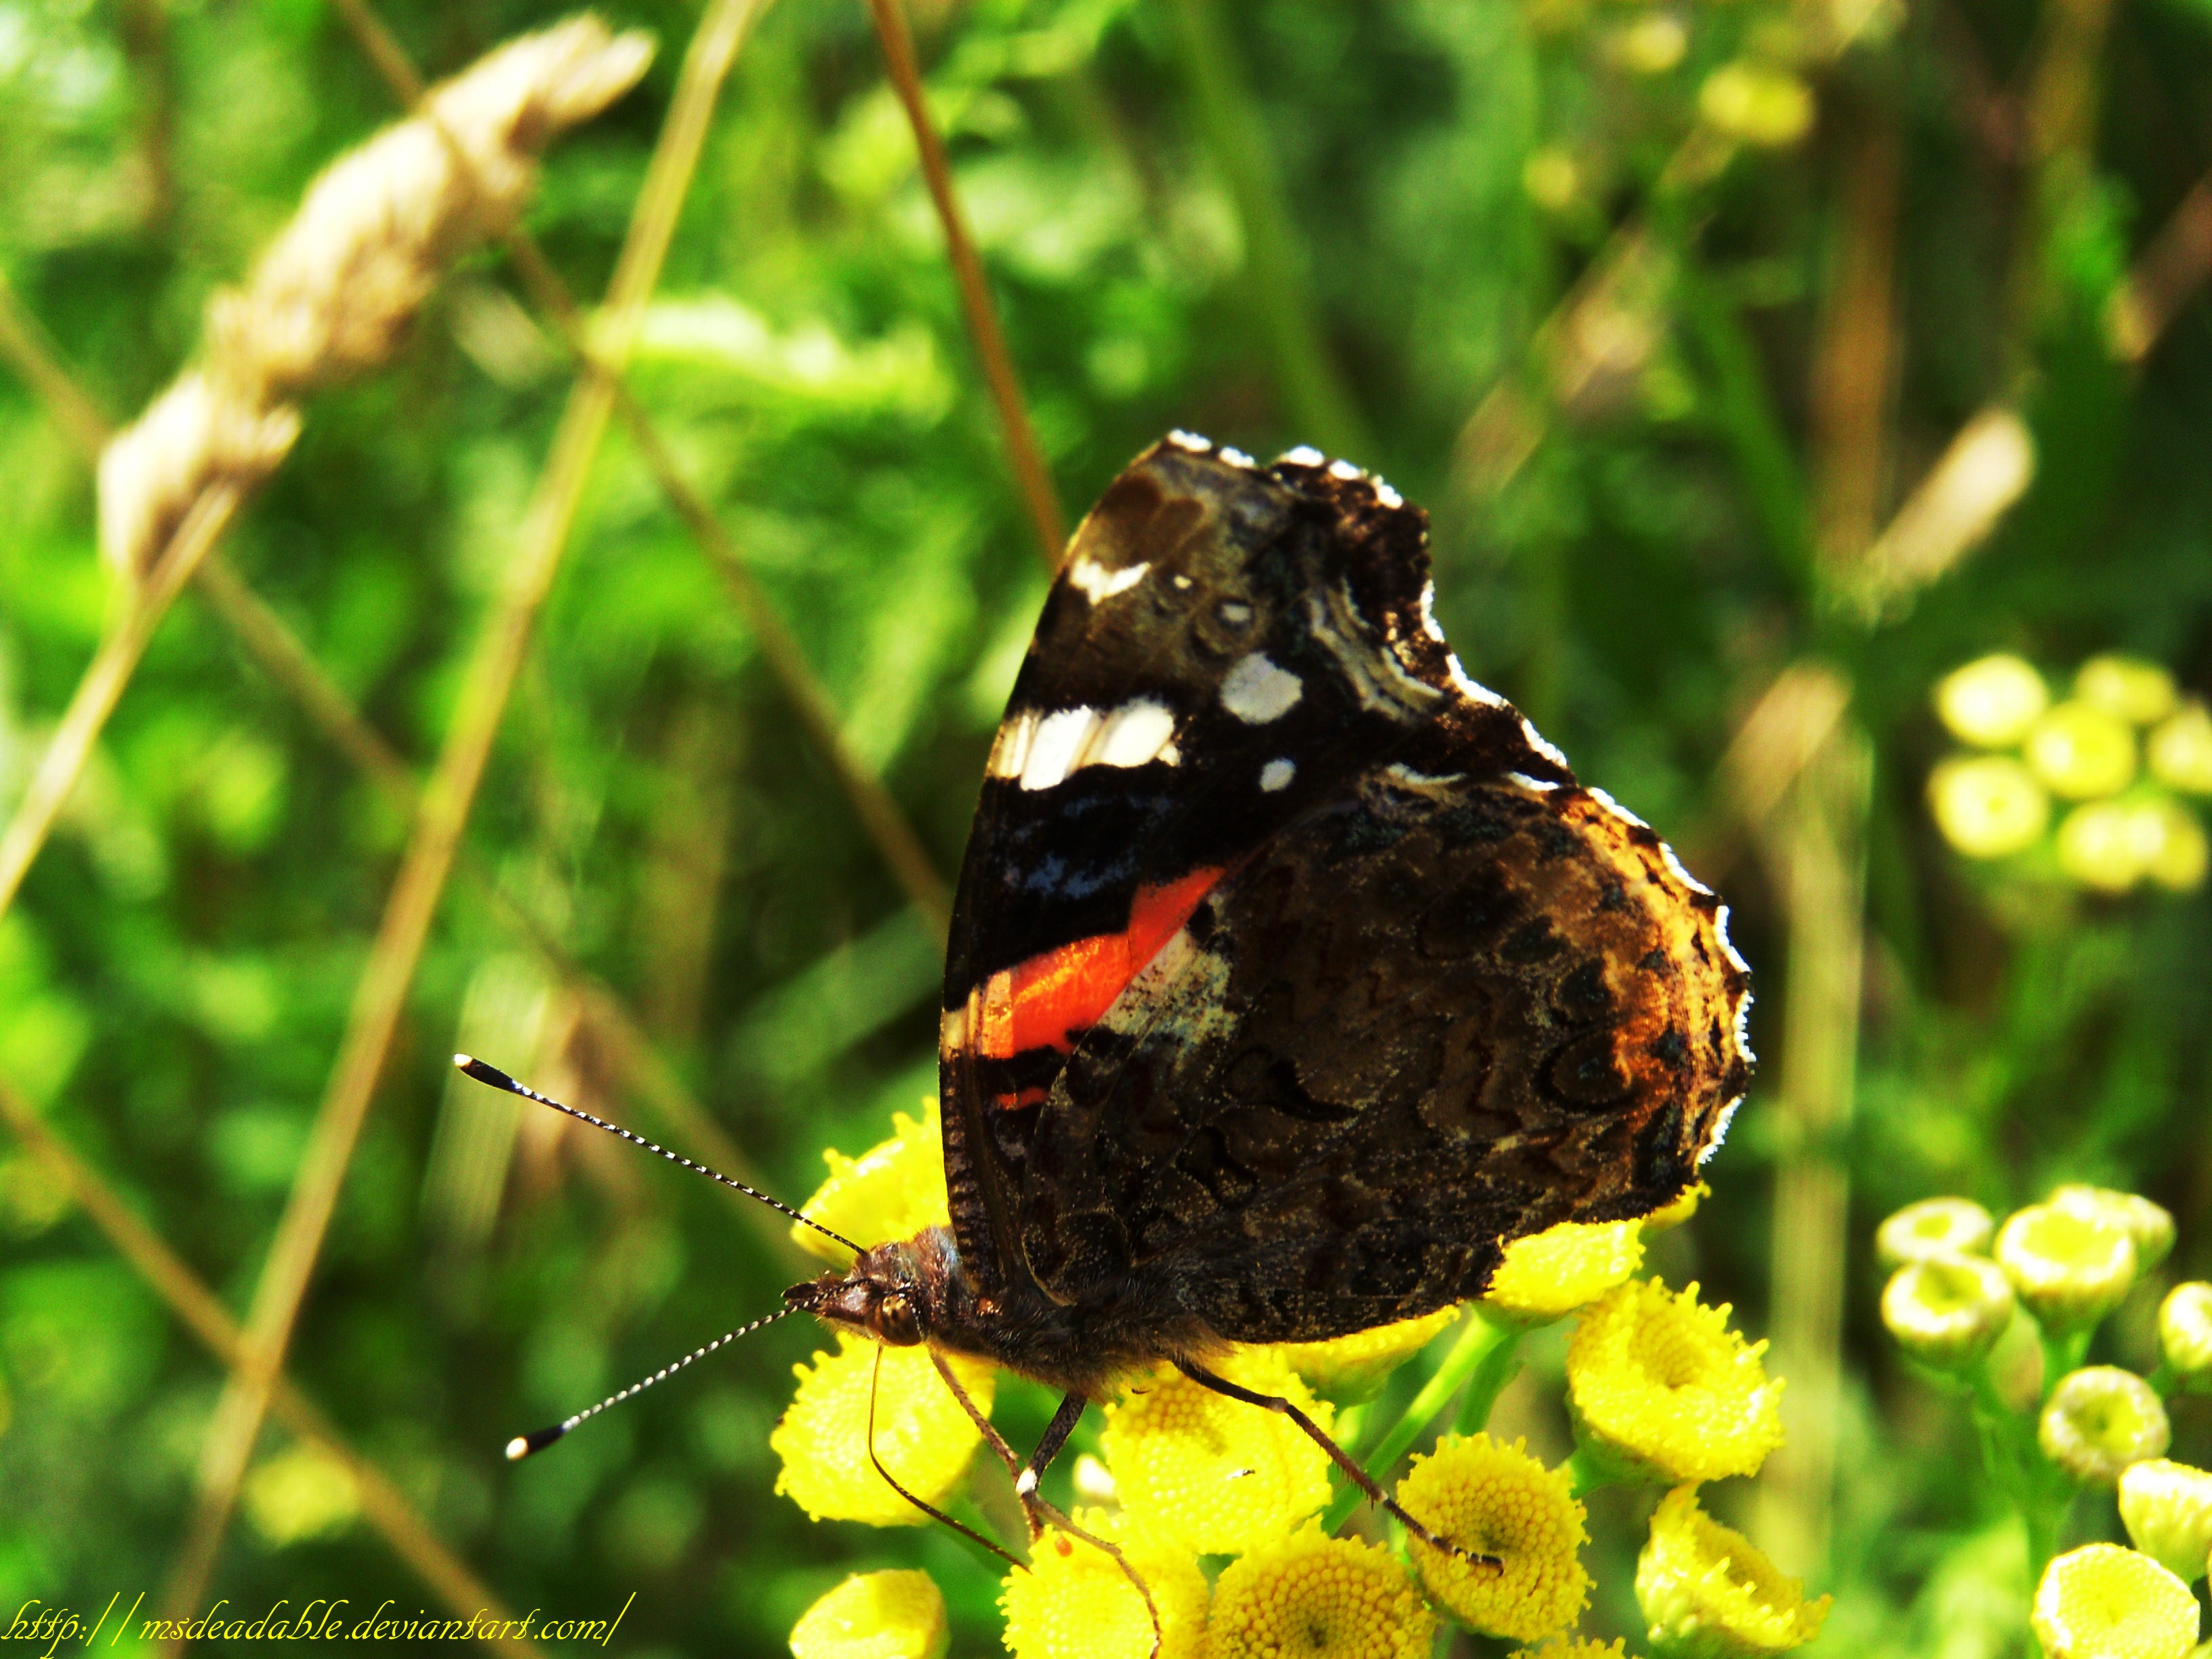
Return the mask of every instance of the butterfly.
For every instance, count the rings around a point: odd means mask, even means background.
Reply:
[[[849,1270],[791,1288],[786,1304],[876,1339],[980,1357],[1064,1390],[1064,1403],[1016,1481],[1025,1504],[1085,1406],[1119,1380],[1165,1362],[1205,1386],[1295,1418],[1369,1493],[1440,1548],[1290,1401],[1245,1390],[1209,1367],[1228,1345],[1322,1340],[1425,1314],[1483,1292],[1510,1242],[1557,1224],[1645,1215],[1680,1196],[1720,1140],[1748,1081],[1748,969],[1727,939],[1725,909],[1644,823],[1590,787],[1510,703],[1468,678],[1433,620],[1425,514],[1359,468],[1299,448],[1268,465],[1180,432],[1139,455],[1087,514],[1051,587],[988,758],[956,895],[941,1005],[939,1069],[950,1224],[863,1251]]]

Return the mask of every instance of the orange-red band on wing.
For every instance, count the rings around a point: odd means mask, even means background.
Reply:
[[[1209,866],[1169,884],[1139,889],[1125,930],[1074,940],[993,975],[981,994],[981,1019],[971,1037],[980,1055],[1000,1060],[1040,1047],[1070,1052],[1076,1039],[1100,1019],[1124,988],[1181,927],[1225,871]],[[1015,1097],[1001,1103],[1025,1103]]]

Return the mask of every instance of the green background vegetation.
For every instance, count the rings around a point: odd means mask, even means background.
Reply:
[[[1755,1334],[1781,1326],[1777,1283],[1840,1298],[1839,1471],[1832,1507],[1708,1494],[1721,1514],[1796,1525],[1772,1546],[1838,1606],[1816,1652],[1978,1658],[2025,1651],[2023,1558],[1960,1415],[1898,1364],[1880,1339],[1873,1222],[1940,1190],[2002,1212],[2063,1178],[2144,1192],[2180,1218],[2168,1279],[2212,1269],[2212,914],[2203,894],[2097,900],[1961,863],[1933,834],[1922,801],[1929,764],[1946,748],[1927,704],[1940,672],[2014,648],[2058,672],[2096,650],[2130,649],[2166,663],[2189,690],[2212,690],[2212,319],[2183,258],[2170,319],[2140,362],[2108,346],[2107,314],[2129,272],[2212,161],[2212,19],[2201,0],[1934,0],[1867,12],[1811,0],[972,0],[915,18],[933,103],[1053,477],[1072,513],[1170,425],[1262,455],[1310,441],[1380,471],[1432,511],[1438,614],[1477,675],[1646,817],[1736,907],[1765,1070],[1692,1226],[1657,1243],[1671,1282],[1694,1277]],[[933,1088],[936,948],[637,449],[611,434],[465,839],[299,1328],[290,1369],[301,1386],[518,1610],[610,1614],[638,1591],[622,1633],[635,1652],[776,1652],[795,1614],[851,1565],[928,1565],[955,1609],[957,1652],[995,1645],[988,1572],[939,1531],[812,1525],[772,1494],[767,1434],[815,1337],[776,1326],[518,1469],[498,1460],[508,1435],[562,1414],[773,1305],[809,1269],[703,1182],[544,1119],[497,1127],[446,1057],[459,1044],[696,1152],[542,939],[611,988],[762,1178],[795,1200]],[[993,726],[1043,590],[1036,538],[1012,481],[915,157],[864,7],[786,3],[745,46],[721,102],[629,380],[827,690],[849,749],[954,869]],[[0,1072],[241,1315],[343,1033],[409,823],[189,592],[164,625],[0,939]],[[121,421],[194,349],[203,307],[236,281],[314,172],[393,115],[390,96],[334,12],[307,0],[0,3],[0,273],[83,389]],[[573,374],[496,252],[465,261],[380,375],[315,398],[290,461],[251,506],[227,553],[370,723],[412,765],[433,760]],[[0,1138],[0,1595],[94,1607],[171,1570],[221,1372],[13,1137]],[[118,603],[95,554],[90,474],[66,427],[20,378],[0,376],[0,803],[17,789]],[[1976,410],[2018,409],[2036,435],[2033,484],[1992,537],[1875,624],[1850,601],[1871,538]],[[641,1],[605,9],[663,43],[641,90],[555,148],[526,224],[579,294],[604,287],[695,21],[690,8]],[[367,1524],[289,1540],[268,1494],[233,1527],[216,1578],[236,1607],[341,1595],[439,1606]],[[1802,781],[1747,823],[1731,738],[1783,669],[1815,660],[1850,690],[1850,710]],[[1735,62],[1799,78],[1814,115],[1796,143],[1732,146],[1698,108],[1711,71]],[[386,9],[418,63],[441,75],[557,10],[504,0]],[[1643,1509],[1616,1492],[1595,1501],[1591,1628],[1626,1632]],[[1530,1376],[1500,1409],[1550,1457],[1562,1456],[1559,1343],[1532,1347]],[[1840,1173],[1850,1202],[1839,1232],[1773,1224],[1777,1184]],[[1844,1011],[1792,981],[1856,933],[1863,871],[1863,970]],[[1841,826],[1842,911],[1792,896],[1808,836]],[[2144,1369],[2157,1284],[2100,1341]],[[2212,1431],[2201,1403],[2177,1407],[2175,1455],[2202,1462]],[[1598,270],[1641,248],[1636,279],[1577,312]],[[1680,62],[1625,43],[1631,27],[1671,17]],[[1009,1388],[1001,1417],[1018,1442],[1048,1403]],[[2118,1535],[2108,1503],[2083,1504],[2079,1535]]]

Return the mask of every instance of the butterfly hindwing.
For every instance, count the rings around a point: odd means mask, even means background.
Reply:
[[[1360,772],[1400,754],[1424,759],[1448,724],[1454,750],[1555,780],[1568,776],[1508,707],[1465,681],[1429,618],[1425,516],[1358,470],[1299,451],[1267,468],[1179,434],[1149,450],[1121,475],[1080,526],[1050,592],[990,756],[959,884],[948,951],[940,1054],[948,1185],[960,1248],[987,1292],[1002,1264],[1020,1261],[1013,1209],[1037,1115],[1074,1046],[1217,884],[1298,817],[1343,795]]]
[[[1724,915],[1649,831],[1592,793],[1504,775],[1430,776],[1389,765],[1367,771],[1340,800],[1309,812],[1213,890],[1075,1049],[1037,1123],[1017,1206],[1021,1249],[1039,1285],[1060,1303],[1119,1302],[1194,1316],[1231,1340],[1311,1340],[1426,1312],[1482,1291],[1506,1241],[1565,1220],[1603,1220],[1649,1212],[1679,1194],[1718,1138],[1747,1073],[1738,1024],[1747,977],[1725,939]]]

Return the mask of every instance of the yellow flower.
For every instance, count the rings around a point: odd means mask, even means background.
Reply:
[[[1279,1536],[1321,1509],[1329,1498],[1328,1455],[1288,1418],[1208,1389],[1164,1366],[1148,1378],[1128,1385],[1106,1407],[1101,1447],[1125,1508],[1164,1536],[1200,1553],[1239,1553]],[[1258,1392],[1291,1399],[1327,1431],[1334,1416],[1273,1349],[1246,1347],[1214,1367],[1224,1377]]]
[[[1984,1357],[2011,1321],[2015,1301],[2011,1284],[1994,1263],[1984,1258],[1960,1255],[1910,1261],[1894,1274],[1881,1296],[1881,1312],[1885,1324],[1901,1347],[1924,1363],[1945,1370],[1963,1370]]]
[[[2026,1207],[2008,1218],[1997,1234],[1993,1254],[2025,1304],[2048,1331],[2069,1331],[2096,1324],[2123,1299],[2136,1278],[2137,1257],[2132,1231],[2123,1220],[2108,1212],[2045,1205]]]
[[[2048,1659],[2183,1659],[2197,1639],[2198,1606],[2186,1584],[2148,1557],[2109,1543],[2095,1543],[2057,1557],[2045,1570],[2035,1595],[2033,1623]]]
[[[2091,1366],[2069,1372],[2054,1388],[2039,1418],[2039,1442],[2046,1456],[2079,1480],[2113,1486],[2130,1464],[2162,1456],[2170,1443],[2170,1424],[2161,1400],[2140,1376],[2115,1366]]]
[[[1604,1455],[1646,1477],[1697,1483],[1755,1471],[1783,1438],[1778,1407],[1781,1382],[1766,1377],[1760,1360],[1765,1344],[1747,1345],[1725,1325],[1729,1308],[1706,1309],[1697,1302],[1695,1283],[1677,1297],[1656,1279],[1623,1285],[1586,1311],[1570,1346],[1567,1365],[1570,1400],[1578,1430]]]
[[[1113,1557],[1082,1540],[1051,1528],[1036,1542],[1030,1567],[1006,1574],[999,1603],[1006,1617],[1005,1644],[1015,1659],[1144,1659],[1151,1651],[1155,1631],[1143,1597]],[[1208,1594],[1206,1580],[1188,1553],[1168,1547],[1127,1521],[1086,1509],[1074,1516],[1077,1526],[1122,1548],[1130,1567],[1141,1577],[1159,1620],[1159,1659],[1195,1659],[1204,1638]]]
[[[1310,1522],[1291,1536],[1243,1556],[1225,1568],[1216,1586],[1204,1652],[1211,1659],[1428,1659],[1436,1625],[1403,1570],[1383,1547],[1354,1540],[1329,1538]]]
[[[1946,727],[1961,741],[1983,748],[2006,748],[2020,742],[2049,706],[2049,693],[2040,673],[2022,658],[2008,653],[1996,653],[1972,661],[1952,672],[1938,683],[1935,696],[1937,712]]]
[[[2119,1223],[2128,1232],[2136,1248],[2137,1274],[2146,1273],[2163,1261],[2172,1248],[2177,1228],[2172,1213],[2153,1200],[2129,1192],[2071,1182],[2056,1188],[2046,1201],[2053,1207],[2077,1214],[2111,1218]]]
[[[2120,653],[2107,653],[2088,659],[2076,672],[2075,694],[2083,701],[2118,719],[2136,726],[2152,726],[2169,716],[2177,704],[2177,691],[2172,675],[2160,665],[2143,659]]]
[[[1875,1237],[1878,1256],[1883,1264],[1894,1269],[1912,1261],[1962,1255],[1975,1255],[1987,1254],[1996,1226],[1988,1211],[1971,1200],[1954,1196],[1923,1200],[1901,1208],[1881,1223]]]
[[[1936,766],[1929,781],[1929,805],[1940,830],[1954,847],[1972,858],[1997,858],[2018,852],[2036,842],[2048,824],[2051,801],[2043,787],[2021,763],[2008,756],[1953,757]]]
[[[831,1149],[822,1152],[830,1176],[801,1208],[805,1216],[864,1246],[911,1237],[927,1226],[949,1224],[949,1209],[941,1152],[941,1122],[938,1100],[927,1098],[920,1122],[901,1111],[893,1114],[894,1135],[854,1158]],[[849,1252],[813,1229],[794,1222],[789,1231],[798,1246],[841,1268],[850,1265]]]
[[[2161,1353],[2167,1368],[2183,1378],[2195,1380],[2212,1371],[2212,1284],[2190,1280],[2174,1287],[2162,1302],[2158,1317]]]
[[[1562,1223],[1540,1233],[1510,1242],[1483,1297],[1485,1310],[1518,1322],[1550,1321],[1582,1307],[1635,1275],[1644,1259],[1641,1219],[1598,1224]]]
[[[937,1373],[926,1346],[881,1347],[854,1333],[840,1331],[836,1353],[816,1352],[813,1368],[793,1366],[799,1387],[769,1442],[783,1463],[775,1490],[791,1498],[814,1519],[850,1520],[881,1526],[926,1524],[929,1518],[900,1496],[875,1469],[867,1444],[870,1395],[879,1352],[882,1367],[875,1413],[875,1455],[900,1483],[924,1501],[939,1504],[958,1483],[981,1436]],[[988,1413],[994,1401],[995,1370],[986,1363],[951,1355],[950,1364],[978,1407]]]
[[[2116,794],[2133,779],[2136,768],[2136,738],[2126,723],[2088,702],[2076,700],[2060,704],[2045,714],[2027,736],[2024,751],[2030,769],[2045,785],[2065,799],[2092,799]]]
[[[1574,1623],[1587,1602],[1589,1580],[1577,1556],[1586,1535],[1583,1507],[1572,1497],[1571,1479],[1565,1470],[1548,1470],[1517,1441],[1508,1448],[1480,1433],[1469,1437],[1446,1436],[1430,1456],[1418,1456],[1395,1491],[1398,1501],[1409,1512],[1452,1542],[1503,1560],[1503,1571],[1477,1568],[1412,1539],[1408,1548],[1430,1597],[1471,1627],[1488,1634],[1528,1641],[1552,1634]]]
[[[2212,1554],[2212,1474],[2160,1458],[2133,1463],[2123,1472],[2118,1483],[2118,1511],[2136,1547],[2187,1582],[2206,1576],[2209,1554]]]
[[[1458,1317],[1460,1309],[1455,1304],[1427,1315],[1325,1340],[1277,1345],[1274,1352],[1312,1389],[1342,1402],[1371,1397],[1389,1375],[1419,1352]]]
[[[1638,1558],[1634,1589],[1648,1626],[1647,1639],[1656,1659],[1747,1659],[1788,1651],[1817,1637],[1828,1611],[1830,1597],[1805,1601],[1801,1582],[1784,1576],[1744,1536],[1710,1519],[1698,1506],[1694,1488],[1681,1486],[1664,1497],[1653,1517],[1649,1540]]]
[[[1615,1638],[1609,1643],[1602,1643],[1594,1638],[1578,1637],[1559,1637],[1547,1641],[1540,1648],[1516,1650],[1508,1659],[1626,1659],[1623,1638]]]
[[[2172,892],[2190,892],[2203,884],[2212,860],[2212,845],[2209,845],[2204,827],[2196,813],[2176,801],[2161,798],[2143,801],[2134,809],[2139,819],[2145,821],[2140,831],[2145,848],[2145,870],[2154,882]]]
[[[2192,696],[2150,734],[2146,746],[2150,769],[2160,781],[2183,793],[2201,795],[2212,794],[2212,714],[2203,702]]]
[[[884,1571],[852,1576],[813,1603],[799,1619],[789,1636],[793,1659],[943,1659],[950,1641],[944,1596],[927,1573],[918,1571]]]

